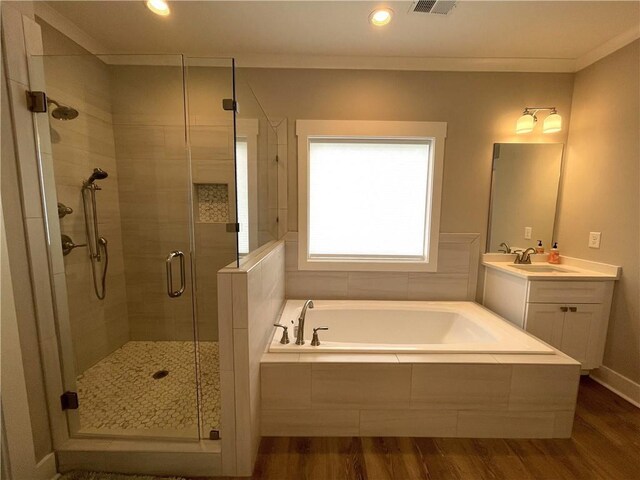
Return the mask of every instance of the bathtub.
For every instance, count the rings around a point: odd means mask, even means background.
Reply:
[[[301,346],[295,344],[294,328],[303,305],[304,300],[287,300],[279,320],[281,324],[288,326],[291,343],[281,344],[282,329],[276,328],[268,352],[311,353],[335,352],[344,353],[469,353],[554,354],[554,350],[482,306],[472,302],[356,301],[314,300],[315,308],[307,310],[305,329],[305,344]],[[330,330],[318,332],[321,344],[317,346],[311,346],[313,327],[326,326]]]

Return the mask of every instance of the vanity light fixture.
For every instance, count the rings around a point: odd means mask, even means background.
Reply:
[[[157,15],[163,16],[167,16],[170,14],[170,10],[168,4],[165,0],[147,0],[146,3],[147,8]]]
[[[393,11],[388,8],[381,8],[375,10],[370,14],[369,19],[372,25],[377,26],[383,26],[388,24],[391,20],[393,15]]]
[[[523,134],[532,132],[537,122],[537,113],[540,111],[551,111],[550,115],[543,121],[543,133],[554,133],[560,131],[562,127],[562,118],[557,112],[556,107],[526,107],[522,115],[518,120],[516,126],[516,134]]]

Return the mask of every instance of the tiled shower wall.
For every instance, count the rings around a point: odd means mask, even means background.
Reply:
[[[228,198],[234,198],[233,132],[230,112],[224,112],[219,104],[213,104],[212,90],[221,92],[230,87],[230,69],[220,68],[218,77],[210,70],[206,78],[215,82],[199,82],[199,76],[190,70],[189,89],[191,159],[192,175],[190,180],[185,138],[182,80],[182,69],[178,66],[127,66],[111,65],[114,126],[118,166],[121,172],[120,195],[125,246],[124,255],[127,285],[131,340],[193,340],[193,329],[191,295],[169,299],[166,288],[165,259],[170,251],[178,249],[187,254],[186,266],[189,270],[189,198],[188,185],[227,185]],[[198,191],[193,191],[195,213],[195,241],[197,260],[196,278],[198,289],[197,301],[199,338],[206,341],[217,340],[217,293],[216,271],[235,260],[235,236],[226,232],[225,222],[200,222],[198,214]]]
[[[108,240],[109,260],[107,279],[107,297],[102,301],[97,299],[93,288],[91,268],[87,248],[77,248],[64,258],[72,339],[74,348],[77,373],[80,373],[124,344],[129,338],[129,329],[124,271],[118,177],[111,112],[111,104],[108,67],[47,25],[41,24],[45,54],[62,51],[77,54],[73,56],[48,56],[44,60],[48,96],[79,111],[78,118],[67,121],[57,120],[49,116],[50,132],[53,154],[53,163],[58,201],[73,209],[73,213],[59,220],[61,232],[70,236],[76,244],[86,243],[86,237],[81,192],[81,184],[97,166],[108,172],[108,179],[98,181],[103,190],[96,192],[100,234]],[[97,272],[103,267],[99,262]]]

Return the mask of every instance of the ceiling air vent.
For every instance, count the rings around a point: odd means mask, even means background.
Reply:
[[[420,0],[413,3],[409,12],[418,13],[433,14],[444,15],[448,14],[454,7],[456,3],[456,0]]]

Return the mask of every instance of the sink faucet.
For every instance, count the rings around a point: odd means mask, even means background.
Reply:
[[[298,319],[298,326],[296,334],[296,345],[304,345],[305,341],[304,340],[304,329],[306,313],[308,308],[314,309],[314,304],[312,300],[307,300],[304,304]]]
[[[518,253],[516,253],[516,257],[514,261],[515,264],[531,264],[531,259],[530,257],[531,253],[536,253],[535,249],[531,247],[530,247],[525,250],[525,251]]]
[[[510,246],[505,242],[502,243],[498,246],[500,247],[504,247],[504,250],[502,249],[497,250],[501,253],[505,253],[508,254],[512,253],[511,250]]]

